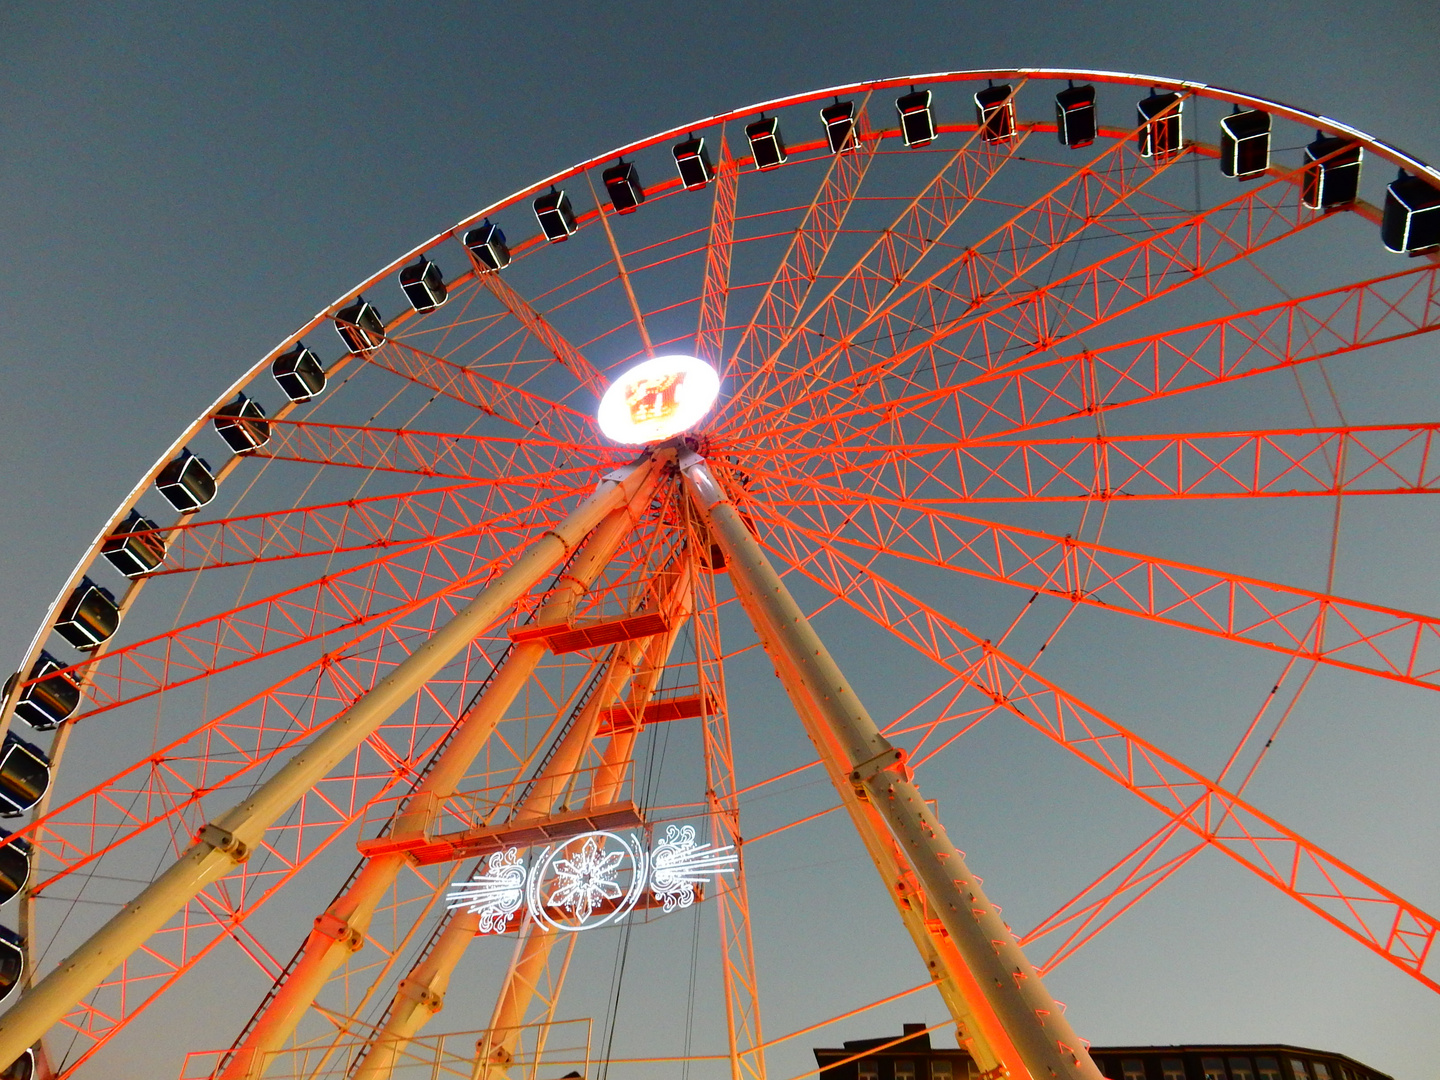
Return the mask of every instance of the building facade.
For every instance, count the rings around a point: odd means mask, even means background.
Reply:
[[[1394,1080],[1386,1074],[1338,1053],[1280,1044],[1203,1044],[1199,1045],[1091,1047],[1090,1054],[1107,1080]],[[816,1048],[814,1052],[823,1080],[979,1080],[979,1071],[966,1051],[932,1046],[926,1023],[906,1023],[901,1035],[846,1041],[842,1048]]]

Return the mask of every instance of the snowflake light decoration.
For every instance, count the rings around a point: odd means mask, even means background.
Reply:
[[[452,887],[447,899],[448,907],[479,914],[479,933],[505,933],[523,902],[531,919],[551,929],[575,932],[616,922],[630,914],[648,887],[665,912],[692,906],[697,901],[697,887],[706,880],[737,871],[739,858],[734,847],[698,843],[694,825],[667,825],[664,838],[648,853],[640,837],[597,831],[570,837],[541,851],[527,871],[516,847],[490,855],[483,868],[471,880]]]
[[[615,877],[625,853],[622,851],[603,851],[597,838],[592,836],[585,840],[579,852],[570,858],[556,860],[554,864],[557,886],[546,901],[548,906],[568,909],[581,921],[587,920],[603,900],[618,900],[623,892]]]

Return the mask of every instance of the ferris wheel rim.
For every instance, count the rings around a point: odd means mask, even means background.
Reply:
[[[845,83],[752,103],[652,134],[564,168],[491,203],[411,249],[330,302],[295,331],[286,336],[232,383],[167,446],[111,513],[64,580],[44,614],[16,670],[23,674],[34,664],[64,602],[99,556],[102,544],[153,483],[160,470],[198,434],[219,408],[262,376],[275,358],[309,333],[329,322],[342,307],[413,261],[490,216],[560,182],[592,170],[606,162],[669,141],[690,131],[712,127],[765,111],[801,105],[842,94],[866,93],[928,82],[949,83],[998,78],[1089,79],[1100,82],[1187,91],[1229,103],[1260,109],[1348,136],[1397,167],[1428,176],[1440,187],[1440,169],[1358,128],[1338,120],[1272,99],[1194,80],[1100,69],[1049,67],[998,67],[950,70]],[[13,719],[13,700],[8,696],[0,706],[0,738],[8,731]],[[415,314],[404,309],[386,325],[387,331]],[[474,268],[453,279],[456,285],[473,278]]]

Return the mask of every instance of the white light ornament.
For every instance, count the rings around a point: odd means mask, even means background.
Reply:
[[[719,394],[719,375],[703,360],[687,355],[667,355],[646,360],[626,371],[607,389],[599,405],[597,421],[602,432],[613,441],[629,446],[662,441],[687,431],[707,415]]]
[[[550,929],[575,932],[619,922],[635,909],[648,885],[656,905],[668,912],[694,905],[699,885],[738,868],[738,855],[733,847],[697,843],[695,827],[668,825],[664,839],[647,853],[639,837],[599,831],[580,834],[543,849],[527,871],[516,848],[491,854],[472,879],[451,888],[447,898],[448,909],[460,908],[479,915],[478,933],[504,933],[523,904],[532,920]]]
[[[519,861],[518,849],[510,849],[490,855],[485,869],[475,874],[472,879],[452,888],[447,897],[447,909],[463,908],[480,916],[478,930],[480,934],[505,932],[511,918],[519,909],[525,897],[526,869]]]

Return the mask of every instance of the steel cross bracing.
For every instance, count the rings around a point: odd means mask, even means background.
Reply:
[[[502,483],[513,476],[518,484],[542,485],[547,477],[561,482],[573,468],[614,461],[614,455],[594,446],[545,439],[541,436],[509,437],[332,424],[309,420],[272,422],[272,441],[255,452],[256,457],[436,478],[462,480],[481,484]]]
[[[1440,990],[1440,977],[1428,965],[1440,920],[1354,869],[1096,709],[1090,707],[843,552],[804,544],[795,534],[770,533],[769,544],[786,563],[848,605],[934,660],[997,710],[1010,713],[1083,760],[1209,845],[1218,849],[1431,989]]]
[[[855,370],[846,358],[863,334],[896,347],[908,340],[916,326],[938,326],[940,314],[957,302],[968,312],[1005,299],[1060,250],[1086,232],[1110,233],[1112,221],[1143,196],[1148,185],[1180,159],[1153,164],[1132,154],[1128,140],[1118,140],[1100,151],[1096,157],[1011,217],[1005,223],[918,282],[905,278],[853,309],[822,304],[811,314],[833,320],[837,328],[819,352],[755,390],[747,408],[734,410],[738,423],[762,415],[780,405],[782,413],[794,404],[808,400],[821,378],[833,378],[832,369]],[[931,187],[931,200],[946,193],[944,172]],[[995,166],[1009,159],[1001,156]],[[864,274],[851,271],[858,280]]]
[[[695,341],[695,355],[718,368],[722,360],[730,286],[731,263],[733,250],[739,164],[731,154],[723,124],[718,137],[719,157],[715,172],[714,191]]]
[[[848,372],[835,373],[817,390],[783,403],[761,398],[732,426],[772,434],[769,448],[800,450],[816,430],[843,442],[849,428],[833,419],[834,414],[854,407],[857,398],[880,404],[895,396],[938,392],[968,377],[998,375],[1158,299],[1250,257],[1314,225],[1323,216],[1301,205],[1294,176],[1277,178],[1217,206],[1198,213],[1048,283],[1033,285],[1017,274],[1018,290],[984,294],[940,290],[921,313],[911,313],[905,324],[930,327],[909,340],[910,334],[878,339],[894,346],[893,352],[849,347],[836,355],[847,360]],[[950,313],[952,304],[963,311],[957,318]]]
[[[889,310],[896,293],[901,291],[924,258],[937,246],[1025,142],[1028,131],[1000,145],[981,141],[978,130],[943,164],[935,176],[810,311],[801,316],[799,303],[788,329],[756,343],[763,357],[732,400],[739,401],[748,393],[773,382],[784,351],[795,343],[797,356],[786,365],[803,371],[824,367],[822,357],[833,355],[833,342],[846,342],[868,327],[878,312]]]
[[[520,823],[544,820],[579,776],[584,759],[596,742],[601,714],[625,692],[652,640],[639,637],[612,647],[591,683],[586,697],[571,708],[568,723],[556,727],[548,750],[534,767],[532,779],[515,795],[511,820]],[[448,915],[399,986],[385,1020],[368,1043],[353,1074],[361,1080],[385,1080],[419,1029],[441,1010],[452,973],[478,931],[479,915],[462,909]],[[503,1073],[513,1059],[516,1040],[526,1024],[532,996],[546,969],[557,936],[532,927],[518,946],[491,1020],[490,1058],[476,1067]],[[597,806],[610,804],[618,793],[636,736],[634,731],[611,734],[603,763],[610,766],[594,773],[587,803]],[[637,588],[630,603],[636,608],[649,602],[657,589],[664,589],[661,599],[678,617],[689,611],[693,587],[688,569],[675,566],[659,575],[666,580],[656,587]],[[663,642],[666,656],[674,639],[672,632]]]
[[[1005,1037],[988,1048],[1013,1071],[1016,1065],[1032,1077],[1099,1078],[1099,1071],[1005,924],[909,777],[904,754],[883,737],[767,559],[765,554],[703,458],[688,452],[679,459],[687,491],[704,514],[715,542],[721,547],[736,594],[843,799],[856,797],[874,806],[920,883],[940,928],[959,951],[973,979],[960,990],[979,993],[969,1003],[971,1013],[994,1018]]]
[[[954,570],[1030,591],[1269,649],[1284,654],[1431,689],[1440,688],[1440,618],[1410,612],[1032,530],[939,512],[902,527],[887,517],[870,513],[846,515],[838,528],[808,527],[792,515],[782,527],[815,543],[841,546],[864,560],[879,554]],[[781,521],[767,510],[756,513],[777,527]]]
[[[90,1005],[83,1007],[80,1020],[70,1021],[95,1041],[68,1070],[72,1070],[225,937],[208,931],[213,927],[228,931],[276,893],[310,859],[358,820],[370,802],[383,798],[388,788],[411,773],[408,764],[386,756],[380,773],[362,755],[306,798],[297,824],[281,828],[266,853],[279,861],[278,867],[252,869],[245,865],[238,876],[246,906],[219,905],[227,914],[224,921],[199,908],[179,926],[167,930],[149,945],[138,969],[132,956],[115,976],[102,984],[102,989],[119,995],[120,1009],[102,1013]],[[286,740],[242,759],[243,766],[252,769],[294,748],[321,727],[317,715],[325,700],[316,694],[296,693],[309,718],[285,713],[271,720],[271,726],[282,730]],[[187,830],[175,835],[171,845],[179,851],[204,820],[195,816],[204,793],[217,785],[208,742],[195,756],[196,761],[209,767],[190,800],[155,799],[153,791],[141,807],[154,807],[152,821],[187,809]],[[335,698],[340,709],[356,700],[392,665],[378,666],[368,661],[364,667],[373,668],[368,681],[355,681]],[[136,829],[147,827],[143,817],[136,821],[134,799],[130,805],[107,803],[133,816],[126,822]],[[165,982],[143,997],[137,992],[162,975]],[[164,778],[184,781],[183,776],[170,777],[184,761],[168,764]],[[325,673],[332,678],[342,673],[334,663]],[[410,739],[423,738],[426,729],[417,727]],[[385,743],[371,743],[370,750],[385,751]],[[145,967],[143,961],[154,961],[158,971]],[[122,841],[112,840],[99,854]],[[303,862],[295,852],[308,852]]]
[[[843,448],[861,448],[874,431],[906,423],[937,424],[953,436],[969,441],[1001,438],[1109,410],[1257,376],[1440,329],[1440,299],[1434,266],[1424,266],[1107,346],[1041,360],[997,373],[982,373],[941,387],[910,392],[902,387],[886,398],[884,425],[863,425],[870,412],[853,402],[832,410],[826,418],[847,431],[836,443],[815,445],[811,451],[843,461]]]
[[[869,445],[838,475],[815,468],[811,476],[777,478],[774,504],[792,507],[852,508],[861,504],[896,513],[929,511],[960,504],[1108,500],[1129,501],[1258,497],[1262,498],[1434,493],[1440,483],[1440,462],[1433,453],[1438,424],[1419,424],[1159,435],[1077,437],[1048,440],[931,441],[920,445],[910,439]],[[842,481],[853,475],[872,487],[862,494]]]
[[[361,947],[381,895],[390,888],[406,861],[401,852],[374,857],[319,918],[302,955],[224,1068],[223,1077],[261,1076],[334,969]],[[393,824],[395,831],[427,831],[434,822],[440,800],[454,790],[541,659],[545,648],[538,644],[522,644],[507,650],[506,661],[487,681],[483,691],[428,767],[412,798]],[[569,619],[579,599],[605,567],[632,524],[625,512],[614,512],[599,524],[577,556],[573,557],[536,617],[560,620]]]
[[[277,690],[343,659],[362,668],[371,662],[359,655],[359,643],[379,636],[400,637],[415,621],[424,625],[426,613],[452,593],[496,572],[507,555],[502,546],[522,539],[550,518],[558,498],[463,526],[454,536],[431,536],[350,569],[112,651],[91,668],[95,707],[79,714],[80,719],[309,643],[332,639],[337,632],[353,629],[359,632],[276,685]],[[212,736],[217,719],[198,726],[174,746]],[[413,567],[395,556],[411,552],[421,556]],[[451,553],[445,549],[462,537],[474,538]],[[164,760],[174,748],[170,747],[150,760]],[[326,677],[334,678],[347,668],[342,664]],[[126,771],[144,768],[143,761]]]
[[[711,843],[718,847],[733,847],[741,859],[729,880],[715,882],[721,968],[727,1020],[727,1042],[732,1080],[767,1080],[759,987],[750,919],[749,886],[746,875],[724,665],[713,577],[697,577],[694,627],[699,699],[706,703],[701,720]],[[695,521],[688,501],[683,504],[688,549],[692,551],[710,551],[708,532]]]
[[[762,372],[772,351],[782,346],[804,307],[855,200],[864,177],[880,146],[880,139],[871,135],[863,99],[857,106],[855,148],[833,156],[820,185],[732,353],[721,368],[722,378],[733,379],[743,387],[755,373]]]
[[[291,874],[319,849],[288,855],[265,835],[279,823],[278,834],[300,836],[309,822],[304,816],[279,822],[299,802],[316,802],[316,818],[345,818],[344,804],[325,797],[328,773],[362,745],[377,747],[368,737],[475,637],[497,619],[605,515],[637,498],[647,503],[657,475],[656,460],[647,456],[633,467],[611,475],[567,519],[529,547],[448,622],[344,710],[241,803],[207,825],[176,862],[0,1018],[0,1055],[14,1058],[97,989],[116,966],[129,964],[133,955],[154,955],[145,942],[181,914],[180,941],[186,941],[190,907],[198,894],[263,851],[260,872],[273,854]],[[352,780],[351,819],[363,812],[366,800],[354,799]],[[381,753],[395,780],[395,760]],[[227,910],[223,886],[218,907]],[[319,805],[333,809],[322,816]]]

